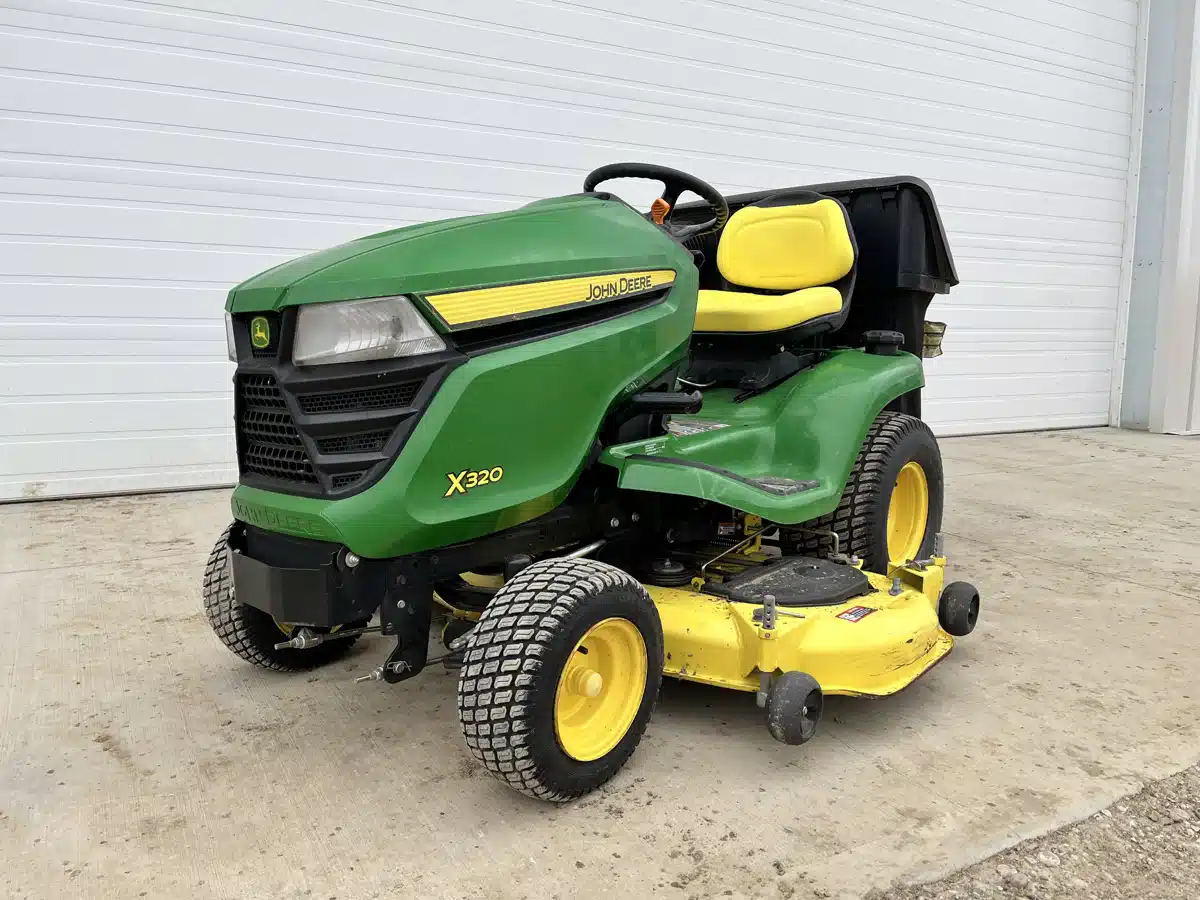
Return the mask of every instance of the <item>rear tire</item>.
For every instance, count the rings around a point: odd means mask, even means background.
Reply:
[[[495,777],[530,797],[563,803],[593,791],[614,776],[631,756],[645,732],[661,686],[663,661],[663,634],[656,607],[640,583],[622,570],[596,560],[554,560],[533,563],[504,585],[469,636],[458,691],[459,718],[465,741],[473,756]]]
[[[237,656],[260,667],[281,672],[307,671],[344,658],[357,640],[357,636],[331,641],[306,649],[287,648],[275,649],[274,645],[287,639],[288,635],[266,612],[238,603],[235,596],[228,548],[229,526],[222,533],[208,558],[203,579],[203,599],[208,622],[220,641]]]
[[[943,510],[943,473],[940,452],[935,438],[925,422],[908,415],[884,410],[869,428],[836,510],[799,527],[810,530],[837,533],[841,551],[862,558],[865,570],[887,574],[889,562],[898,563],[931,555],[935,534],[940,530]],[[889,553],[889,516],[895,495],[920,497],[925,496],[924,529],[919,528],[920,508],[911,514],[912,538],[896,537],[903,523],[895,522],[892,528],[892,547]],[[830,539],[781,526],[780,535],[781,548],[786,553],[817,555],[833,550]],[[904,506],[901,496],[897,496],[897,506]]]

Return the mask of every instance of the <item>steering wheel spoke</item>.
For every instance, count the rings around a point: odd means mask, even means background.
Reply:
[[[592,192],[600,184],[611,179],[624,178],[637,178],[662,182],[664,189],[659,199],[671,208],[660,226],[677,240],[681,242],[689,238],[714,232],[723,227],[729,216],[728,202],[716,189],[692,175],[666,167],[639,163],[617,163],[598,168],[588,175],[584,183],[584,192]],[[681,226],[671,222],[670,218],[679,197],[686,190],[696,194],[710,206],[713,214],[710,218],[694,224]]]

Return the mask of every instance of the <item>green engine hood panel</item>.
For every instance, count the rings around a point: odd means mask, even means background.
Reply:
[[[336,500],[301,497],[240,486],[233,492],[233,512],[236,519],[273,531],[344,544],[364,558],[388,558],[470,540],[532,519],[561,504],[583,467],[605,415],[622,396],[647,382],[685,355],[695,310],[697,274],[685,250],[677,248],[678,282],[665,299],[655,305],[576,330],[473,357],[453,371],[441,385],[390,469],[377,483],[357,494]]]
[[[640,269],[678,267],[680,247],[630,207],[620,202],[579,195],[535,202],[517,210],[410,226],[365,237],[285,263],[251,278],[231,290],[226,308],[232,312],[256,312],[310,303],[471,288],[544,279]]]

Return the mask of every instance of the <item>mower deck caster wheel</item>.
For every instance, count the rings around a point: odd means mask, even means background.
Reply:
[[[772,682],[768,692],[766,705],[768,730],[775,739],[788,745],[799,745],[807,742],[815,735],[823,707],[823,693],[817,681],[811,676],[803,672],[791,671],[782,674]]]
[[[980,600],[978,590],[967,582],[954,582],[945,586],[940,596],[938,606],[938,617],[941,627],[949,634],[956,637],[966,636],[974,630],[980,611]]]

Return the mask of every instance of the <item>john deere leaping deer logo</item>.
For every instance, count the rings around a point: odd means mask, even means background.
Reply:
[[[253,347],[257,349],[266,349],[270,344],[270,328],[268,320],[264,317],[259,316],[252,319],[250,324],[251,342]]]

